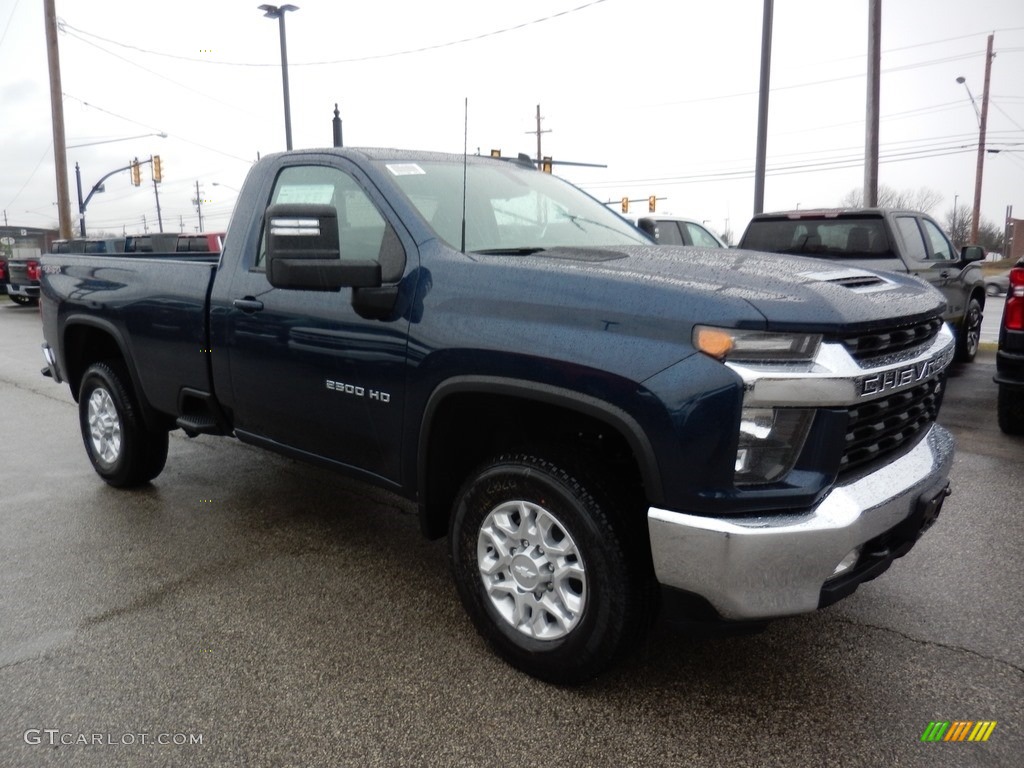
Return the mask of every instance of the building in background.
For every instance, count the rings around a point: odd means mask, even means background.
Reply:
[[[0,226],[0,254],[4,258],[16,259],[36,257],[48,252],[53,241],[59,237],[59,231],[52,229],[44,229],[28,227],[6,226]]]

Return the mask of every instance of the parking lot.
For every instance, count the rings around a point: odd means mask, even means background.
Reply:
[[[172,436],[167,468],[151,485],[134,491],[114,491],[97,478],[85,456],[68,387],[41,377],[39,313],[0,300],[0,397],[4,424],[0,508],[0,766],[214,766],[243,765],[346,766],[1019,766],[1024,749],[1024,548],[1024,440],[999,433],[995,415],[994,354],[986,349],[974,364],[953,368],[940,420],[958,437],[953,490],[938,522],[911,553],[845,601],[816,614],[777,621],[759,635],[697,636],[660,624],[628,663],[580,689],[555,688],[515,672],[489,652],[464,615],[450,580],[444,542],[425,542],[409,504],[384,492],[223,438]],[[988,742],[922,743],[922,734],[931,721],[997,721]]]

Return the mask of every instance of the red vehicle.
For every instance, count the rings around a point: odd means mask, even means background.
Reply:
[[[998,419],[1001,430],[1007,434],[1024,435],[1024,258],[1009,272],[1009,287],[1001,323],[997,356],[997,374],[994,380],[998,385]]]
[[[32,257],[27,259],[9,260],[5,264],[3,280],[6,291],[13,302],[26,306],[33,306],[38,304],[40,263],[39,258]]]

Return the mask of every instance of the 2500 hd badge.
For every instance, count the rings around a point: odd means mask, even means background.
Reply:
[[[370,400],[376,400],[383,403],[389,403],[391,399],[390,393],[380,391],[373,389],[367,389],[361,386],[353,385],[328,379],[326,382],[326,389],[348,395],[352,395],[358,397],[364,397],[368,396]]]

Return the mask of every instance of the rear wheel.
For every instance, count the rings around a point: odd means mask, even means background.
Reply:
[[[998,389],[997,409],[999,426],[1004,433],[1012,435],[1024,435],[1024,389],[1009,387],[1001,384]]]
[[[635,523],[631,530],[624,509],[594,481],[584,481],[545,460],[529,455],[505,455],[481,467],[463,487],[456,500],[449,536],[452,570],[462,602],[481,635],[510,664],[538,678],[555,683],[578,683],[590,679],[626,653],[646,631],[653,611],[653,575]]]
[[[159,475],[165,465],[168,447],[168,431],[147,428],[141,417],[141,412],[131,387],[131,380],[122,362],[94,363],[85,373],[79,392],[79,406],[80,426],[87,453],[96,472],[109,484],[118,487],[128,487],[145,483]]]
[[[956,334],[956,347],[955,358],[957,362],[971,362],[975,357],[980,346],[980,339],[982,323],[982,309],[978,299],[972,298],[968,303],[964,317]]]

